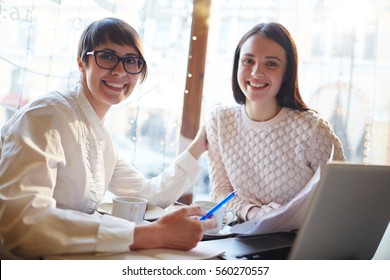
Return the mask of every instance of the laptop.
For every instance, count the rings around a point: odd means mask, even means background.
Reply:
[[[225,259],[318,259],[322,260],[329,259],[372,259],[390,222],[390,166],[353,164],[338,162],[327,163],[322,170],[320,181],[317,186],[303,224],[299,231],[273,233],[254,236],[238,236],[230,238],[206,241],[210,247],[225,248],[225,252],[220,258]]]

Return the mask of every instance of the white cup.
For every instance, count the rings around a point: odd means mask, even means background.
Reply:
[[[134,222],[138,224],[143,222],[145,215],[148,201],[145,199],[136,197],[124,196],[119,196],[112,198],[113,202],[112,211],[111,215],[118,217]]]
[[[235,215],[233,211],[231,210],[226,210],[224,206],[223,206],[214,213],[218,223],[217,227],[206,231],[205,234],[216,234],[220,232],[223,228],[226,225],[230,223],[235,220]],[[207,212],[214,207],[217,203],[218,202],[208,201],[196,201],[192,204],[199,206]]]

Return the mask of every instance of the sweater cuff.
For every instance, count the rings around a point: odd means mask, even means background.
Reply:
[[[249,210],[257,206],[254,204],[247,204],[241,208],[240,213],[241,218],[245,221],[247,221],[247,217]]]
[[[109,215],[103,215],[100,225],[98,230],[97,239],[96,251],[100,253],[113,253],[126,252],[130,250],[129,247],[134,241],[134,233],[135,223],[119,218]]]

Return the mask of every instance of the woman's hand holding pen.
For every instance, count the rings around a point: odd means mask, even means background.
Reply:
[[[188,207],[182,207],[166,215],[154,222],[150,224],[136,226],[134,234],[134,242],[129,248],[134,249],[169,248],[173,249],[188,250],[196,247],[197,243],[202,239],[205,231],[217,227],[217,220],[213,217],[207,220],[201,221],[194,217],[204,216],[206,213],[200,206],[190,206]]]

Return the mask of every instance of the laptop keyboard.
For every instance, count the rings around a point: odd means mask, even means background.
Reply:
[[[256,252],[242,255],[238,256],[235,256],[236,259],[249,260],[286,260],[291,249],[291,247],[282,247],[284,248],[273,249],[268,251]]]

